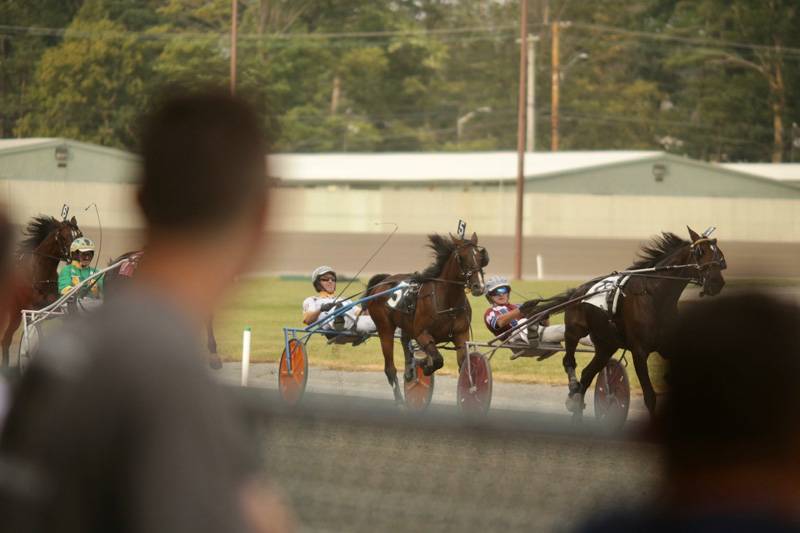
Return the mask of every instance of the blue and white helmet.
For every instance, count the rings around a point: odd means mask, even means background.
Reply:
[[[318,284],[319,278],[326,274],[333,274],[334,278],[338,277],[335,271],[332,267],[325,265],[317,267],[312,273],[311,276],[312,284],[316,290],[321,290]]]
[[[496,275],[490,277],[486,280],[485,293],[487,300],[492,301],[490,294],[497,289],[501,287],[507,287],[510,291],[511,285],[505,277]]]

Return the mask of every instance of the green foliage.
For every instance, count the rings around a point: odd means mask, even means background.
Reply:
[[[516,148],[519,53],[517,3],[458,0],[239,0],[237,89],[255,102],[278,150],[308,151],[495,150]],[[800,150],[792,151],[792,123],[800,123],[800,20],[800,7],[795,0],[598,0],[594,2],[532,2],[528,28],[540,38],[536,46],[536,99],[537,149],[550,146],[551,70],[551,29],[554,18],[570,22],[561,30],[560,136],[562,149],[662,149],[713,160],[800,159]],[[0,17],[15,26],[69,27],[63,36],[0,32],[0,134],[63,136],[135,149],[136,116],[148,107],[156,90],[165,85],[228,85],[230,73],[230,0],[32,0],[28,2],[0,1]],[[550,24],[542,24],[547,3]],[[456,124],[465,119],[458,137]]]
[[[21,136],[61,136],[80,139],[104,145],[125,147],[134,145],[136,121],[144,102],[143,54],[135,39],[127,35],[119,24],[106,20],[91,22],[76,20],[69,28],[61,45],[45,52],[38,66],[35,86],[26,94],[25,101],[32,110],[18,122],[17,134]],[[85,38],[84,34],[95,35],[90,39]]]

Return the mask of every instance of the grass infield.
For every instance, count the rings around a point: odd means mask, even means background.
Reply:
[[[220,353],[225,361],[240,361],[242,332],[247,325],[252,328],[251,362],[278,362],[283,348],[282,328],[286,326],[302,327],[301,316],[301,304],[304,298],[313,294],[309,281],[277,278],[242,279],[222,311],[215,318],[215,329]],[[308,345],[309,365],[338,369],[383,371],[383,359],[379,342],[374,338],[357,347],[346,345],[328,345],[322,336],[314,336]],[[564,384],[566,380],[559,353],[544,361],[526,358],[509,361],[510,351],[497,351],[492,360],[493,377],[497,380],[518,382]],[[530,298],[553,295],[581,283],[566,281],[526,281],[513,283],[512,302],[519,303]],[[469,297],[473,312],[473,332],[477,340],[489,340],[492,336],[483,323],[483,314],[488,304],[485,297]],[[656,389],[662,388],[663,361],[656,353],[648,360]],[[444,351],[445,367],[437,372],[453,375],[457,372],[455,352]],[[401,373],[403,361],[401,345],[395,342],[395,363]],[[629,374],[634,392],[640,390],[629,355]],[[577,354],[579,370],[589,361],[591,353]],[[364,285],[355,280],[348,291],[348,295],[363,289]],[[563,322],[563,314],[552,317],[553,324]]]

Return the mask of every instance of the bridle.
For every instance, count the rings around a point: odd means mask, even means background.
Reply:
[[[697,283],[702,286],[705,285],[710,267],[717,266],[722,270],[727,269],[727,264],[717,245],[717,239],[712,239],[707,237],[703,237],[691,243],[689,248],[691,254],[695,261],[694,265],[698,272]],[[700,262],[704,254],[701,245],[707,243],[712,253],[712,259],[703,263]]]
[[[483,276],[483,267],[481,266],[482,262],[478,258],[478,253],[482,256],[485,252],[485,248],[471,242],[465,242],[467,243],[457,245],[453,252],[456,256],[457,262],[463,281],[464,286],[468,285],[470,279],[474,274],[479,273]],[[477,268],[473,267],[465,269],[460,251],[464,248],[471,248],[473,263]]]

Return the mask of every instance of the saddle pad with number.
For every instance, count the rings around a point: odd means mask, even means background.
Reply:
[[[387,306],[404,314],[413,314],[416,308],[417,298],[420,286],[419,284],[412,282],[401,282],[398,287],[403,286],[391,294],[386,303]]]
[[[620,295],[623,288],[631,276],[614,275],[605,278],[592,285],[587,294],[598,293],[582,301],[603,310],[609,313],[613,316],[616,313]]]

